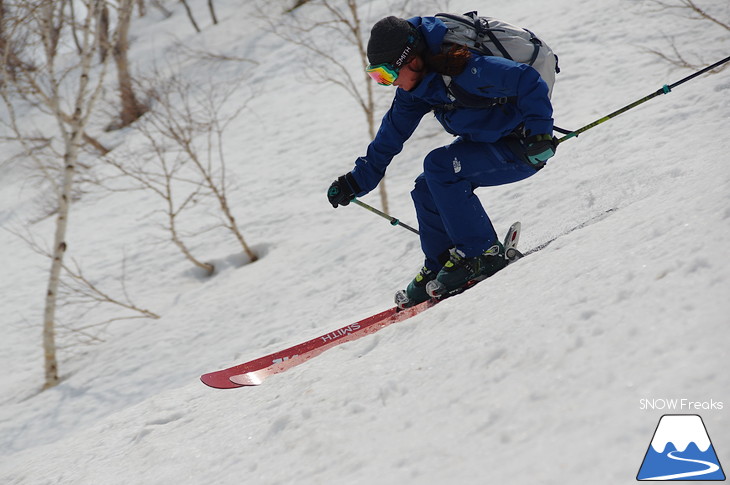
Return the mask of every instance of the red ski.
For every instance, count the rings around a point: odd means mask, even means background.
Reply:
[[[333,331],[321,336],[278,352],[229,368],[202,375],[201,381],[212,388],[225,389],[260,385],[269,376],[283,372],[308,360],[337,345],[355,340],[418,314],[449,297],[462,292],[474,286],[481,280],[477,279],[470,282],[466,285],[437,299],[432,299],[408,308],[402,309],[395,307]],[[509,262],[517,261],[522,255],[516,249],[521,227],[520,223],[516,222],[509,229],[504,244]]]
[[[233,367],[202,375],[200,380],[205,384],[214,388],[224,389],[260,385],[265,379],[271,375],[283,372],[308,360],[337,345],[355,340],[378,331],[387,326],[411,317],[436,304],[440,300],[430,300],[402,311],[395,307],[346,326],[316,338],[289,348]]]

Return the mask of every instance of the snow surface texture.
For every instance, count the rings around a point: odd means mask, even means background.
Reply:
[[[0,230],[3,345],[0,349],[0,484],[265,484],[284,483],[393,484],[418,483],[603,484],[632,483],[663,410],[640,410],[640,398],[673,398],[725,402],[725,410],[684,410],[702,415],[722,463],[730,463],[730,355],[730,257],[730,70],[698,78],[560,146],[557,156],[534,178],[514,185],[477,191],[500,234],[515,220],[523,222],[522,249],[552,243],[487,282],[412,319],[330,351],[255,388],[219,391],[201,385],[199,375],[296,344],[392,306],[392,294],[408,282],[423,264],[416,237],[355,206],[332,210],[324,196],[330,181],[350,169],[369,141],[361,112],[344,91],[330,83],[302,83],[301,52],[249,24],[251,5],[217,0],[221,23],[195,35],[179,3],[168,20],[153,9],[133,26],[131,57],[138,73],[162,63],[176,39],[201,49],[256,59],[260,64],[183,62],[175,68],[188,79],[234,83],[244,73],[240,99],[257,94],[227,132],[228,171],[240,187],[229,195],[245,236],[264,257],[246,266],[229,235],[210,231],[194,248],[219,265],[213,278],[201,278],[164,238],[151,196],[139,192],[87,194],[72,207],[68,251],[99,284],[114,284],[123,252],[127,255],[127,286],[138,303],[163,315],[160,320],[120,322],[108,327],[102,344],[61,353],[62,384],[42,393],[41,315],[48,263],[10,233]],[[666,48],[666,33],[709,63],[728,55],[728,33],[631,0],[591,2],[521,0],[489,3],[451,2],[450,11],[479,11],[537,31],[561,57],[554,98],[556,125],[575,129],[691,73],[664,63],[643,48]],[[409,191],[427,152],[451,140],[427,118],[387,173],[392,214],[415,225]],[[37,215],[35,190],[19,170],[8,169],[0,179],[0,225],[14,227]],[[113,146],[137,143],[127,130],[102,136]],[[389,13],[385,1],[375,1],[362,11],[374,20]],[[50,241],[54,221],[46,217],[32,229]],[[331,46],[344,59],[353,55],[344,44]],[[207,19],[205,2],[196,2],[198,20]],[[386,107],[392,90],[378,87]],[[379,206],[375,192],[363,200]],[[716,12],[728,19],[730,6]]]

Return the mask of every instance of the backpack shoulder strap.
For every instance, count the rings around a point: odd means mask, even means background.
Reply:
[[[479,17],[474,20],[474,27],[477,34],[478,38],[485,34],[499,51],[502,57],[510,60],[514,60],[504,46],[498,39],[495,35],[490,27],[487,18]]]
[[[458,15],[446,13],[439,13],[434,16],[445,23],[451,33],[456,29],[462,31],[451,39],[457,42],[461,42],[482,52],[484,55],[496,56],[484,43],[480,42],[480,38],[486,36],[489,40],[499,52],[498,56],[506,58],[510,60],[514,60],[507,50],[495,35],[486,18],[478,16],[476,10],[462,15]],[[468,37],[463,33],[464,30],[474,32],[474,38]],[[450,37],[447,32],[446,41]],[[463,37],[458,39],[455,37]],[[468,45],[465,41],[469,41]]]

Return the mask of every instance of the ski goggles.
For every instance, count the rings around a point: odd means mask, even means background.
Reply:
[[[388,86],[392,85],[399,75],[400,68],[395,68],[391,63],[382,63],[384,64],[370,65],[366,68],[366,73],[375,81],[380,85]]]
[[[421,42],[421,37],[411,25],[411,32],[408,37],[406,44],[400,55],[392,63],[382,63],[374,65],[368,65],[366,69],[367,74],[380,85],[391,86],[397,78],[402,67],[408,63],[418,51],[417,49]]]

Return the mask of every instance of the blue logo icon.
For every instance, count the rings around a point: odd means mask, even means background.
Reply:
[[[699,415],[663,415],[659,422],[640,469],[637,475],[637,480],[656,481],[682,480],[693,481],[722,481],[726,478],[708,434],[703,421]]]

